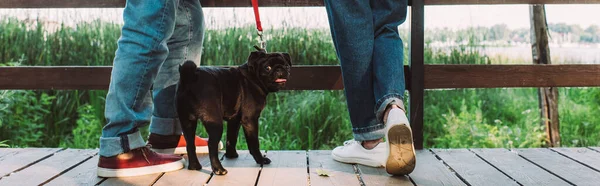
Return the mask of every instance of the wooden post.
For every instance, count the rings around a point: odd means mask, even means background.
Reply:
[[[555,87],[543,87],[538,89],[539,99],[539,104],[541,115],[541,122],[546,128],[546,142],[549,147],[560,147],[559,117],[558,112],[558,89]],[[531,29],[531,37],[533,61],[534,64],[551,64],[550,50],[548,44],[548,28],[546,20],[544,5],[530,5]]]
[[[424,0],[412,0],[411,13],[411,23],[410,30],[411,28],[410,51],[410,83],[411,87],[410,92],[410,102],[409,117],[413,133],[414,145],[416,149],[423,149],[423,115],[424,77]]]

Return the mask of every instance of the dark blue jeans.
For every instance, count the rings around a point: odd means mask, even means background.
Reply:
[[[181,135],[182,131],[175,108],[175,99],[176,85],[179,79],[178,66],[186,60],[192,60],[196,63],[200,63],[204,33],[204,21],[202,9],[199,0],[127,0],[124,12],[124,24],[113,64],[112,76],[106,101],[105,116],[108,122],[101,132],[99,155],[107,157],[117,155],[127,150],[146,146],[137,128],[150,124],[150,132],[165,135]]]
[[[403,65],[403,44],[398,32],[398,26],[405,21],[407,12],[407,0],[325,0],[331,32],[334,43],[341,66],[346,97],[355,140],[359,141],[381,139],[385,133],[385,125],[382,120],[385,111],[388,106],[394,104],[400,106],[404,111],[403,98],[405,90],[405,83]]]

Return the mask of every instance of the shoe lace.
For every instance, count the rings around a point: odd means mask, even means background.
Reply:
[[[149,164],[151,164],[147,157],[146,153],[151,153],[153,152],[148,152],[151,147],[151,146],[152,145],[148,144],[147,143],[146,148],[141,148],[142,154],[144,158],[147,162]]]
[[[353,139],[352,140],[348,140],[343,143],[344,145],[345,146],[346,146],[359,142]]]

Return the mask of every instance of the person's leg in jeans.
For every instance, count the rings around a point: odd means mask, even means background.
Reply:
[[[327,0],[325,2],[328,14],[331,32],[334,43],[341,66],[346,98],[355,140],[360,141],[375,140],[383,137],[385,126],[381,123],[377,122],[373,109],[375,106],[375,98],[373,88],[372,60],[373,54],[373,22],[371,9],[368,0],[347,0],[343,1]]]
[[[353,128],[354,140],[346,141],[344,146],[338,147],[332,151],[333,158],[341,162],[354,163],[377,167],[385,165],[388,157],[394,157],[396,152],[389,153],[387,144],[380,145],[379,143],[386,134],[388,129],[382,120],[388,108],[402,107],[402,97],[404,90],[402,59],[402,44],[397,33],[397,28],[389,30],[381,29],[384,25],[389,26],[395,23],[381,24],[387,20],[380,20],[382,11],[373,7],[376,1],[372,2],[365,0],[342,1],[326,0],[325,4],[327,9],[332,36],[341,65],[348,107]],[[396,56],[400,56],[392,61],[385,61]],[[389,34],[395,30],[396,37]],[[403,79],[396,79],[399,75]],[[386,105],[379,109],[380,105]],[[397,22],[396,27],[401,23]]]
[[[173,34],[176,26],[177,9],[183,5],[183,0],[128,0],[124,12],[124,24],[121,37],[118,42],[118,47],[114,61],[112,75],[106,102],[105,116],[108,122],[103,129],[100,141],[98,175],[104,177],[114,177],[139,175],[176,170],[183,167],[182,158],[179,156],[159,154],[149,150],[142,138],[138,128],[149,124],[153,110],[152,95],[151,89],[164,62],[169,56],[168,42]],[[174,128],[175,121],[167,124],[172,125],[164,128]]]
[[[372,61],[373,55],[374,33],[373,13],[370,6],[369,0],[346,0],[342,1],[334,0],[326,0],[325,5],[327,10],[332,37],[340,61],[347,102],[354,139],[345,142],[344,146],[335,148],[332,152],[332,157],[339,161],[350,163],[358,163],[376,167],[382,164],[378,159],[384,158],[373,158],[378,155],[383,156],[385,152],[382,148],[364,147],[365,142],[374,141],[378,141],[385,136],[385,125],[377,120],[376,116],[373,110],[376,102],[373,87],[373,65]]]
[[[404,175],[412,172],[416,163],[411,129],[406,115],[403,100],[405,89],[404,67],[403,66],[404,57],[403,44],[398,32],[398,26],[405,21],[407,13],[407,0],[379,0],[375,1],[371,1],[371,7],[373,11],[374,29],[373,68],[374,81],[373,79],[375,101],[376,99],[375,111],[378,122],[385,123],[387,128],[386,137],[388,148],[387,152],[388,156],[385,164],[387,172],[391,174]]]
[[[150,135],[148,139],[148,144],[152,145],[152,150],[160,153],[179,154],[183,154],[187,153],[185,140],[182,135],[182,131],[176,110],[175,103],[175,99],[176,87],[179,80],[179,65],[188,60],[192,60],[198,65],[200,65],[205,26],[202,8],[198,0],[180,0],[180,4],[177,8],[174,31],[171,37],[167,42],[169,54],[160,69],[154,82],[152,90],[154,109],[150,124]],[[208,153],[207,141],[196,136],[195,144],[197,153]]]

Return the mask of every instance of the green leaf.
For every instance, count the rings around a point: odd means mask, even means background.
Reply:
[[[320,176],[329,177],[334,176],[327,171],[328,170],[321,169],[316,169],[317,174]]]

